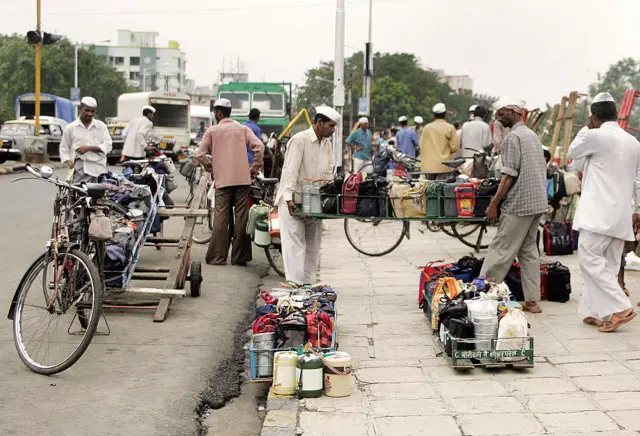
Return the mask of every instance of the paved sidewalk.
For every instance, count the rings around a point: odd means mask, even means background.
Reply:
[[[571,268],[573,293],[571,301],[565,304],[542,302],[543,314],[527,314],[535,340],[536,366],[529,370],[487,370],[478,368],[467,372],[455,372],[443,357],[437,355],[428,322],[417,305],[419,266],[436,259],[456,260],[472,251],[456,240],[441,233],[418,232],[419,225],[412,225],[412,237],[391,254],[378,258],[359,255],[346,241],[341,221],[331,221],[325,230],[322,253],[321,278],[338,292],[338,340],[341,350],[349,352],[355,362],[354,386],[351,397],[334,399],[325,397],[300,401],[270,400],[262,435],[347,436],[464,435],[586,435],[590,434],[637,435],[640,429],[640,321],[634,321],[613,334],[603,334],[581,322],[577,307],[582,282],[576,256],[566,256],[558,259]],[[640,297],[640,274],[628,271],[627,280],[635,303]]]

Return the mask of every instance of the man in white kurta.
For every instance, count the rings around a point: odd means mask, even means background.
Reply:
[[[601,93],[596,96],[591,107],[592,114],[588,128],[580,131],[569,148],[568,155],[583,168],[582,192],[573,227],[580,232],[578,256],[585,285],[579,307],[580,314],[585,317],[584,322],[599,326],[601,332],[611,332],[635,317],[631,302],[619,285],[617,279],[625,240],[635,240],[634,231],[640,221],[639,209],[633,210],[632,199],[638,204],[640,199],[640,143],[616,124],[617,114],[615,102],[609,93]]]
[[[153,127],[153,119],[155,112],[155,108],[148,106],[144,106],[142,116],[132,119],[121,135],[125,138],[122,154],[121,161],[133,159],[144,159],[146,154],[145,150],[148,142],[148,136]]]
[[[279,187],[275,203],[279,208],[280,226],[283,258],[286,280],[299,284],[315,284],[321,246],[322,223],[318,219],[295,217],[295,202],[301,203],[301,185],[310,181],[331,179],[333,174],[334,160],[333,146],[330,140],[341,117],[338,112],[327,106],[317,107],[313,126],[308,129],[293,136],[288,144]]]

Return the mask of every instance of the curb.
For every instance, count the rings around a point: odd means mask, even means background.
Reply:
[[[271,388],[267,400],[266,408],[267,412],[264,419],[260,436],[297,436],[301,434],[301,430],[298,427],[298,416],[300,408],[300,400],[294,397],[281,396],[273,393]]]

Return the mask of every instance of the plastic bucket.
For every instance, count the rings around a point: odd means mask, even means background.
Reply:
[[[274,349],[276,334],[274,331],[269,333],[253,334],[253,349],[256,354],[256,364],[258,377],[271,377],[273,374],[273,365]]]
[[[327,354],[323,357],[324,369],[324,383],[325,395],[328,397],[345,397],[351,395],[351,367],[352,361],[350,355],[344,352],[336,352]]]

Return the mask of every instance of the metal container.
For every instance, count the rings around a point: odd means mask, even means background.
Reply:
[[[493,335],[493,337],[497,337],[498,327],[498,320],[497,316],[479,316],[474,319],[473,323],[474,327],[474,333],[477,338],[479,334],[480,335]]]
[[[312,185],[308,184],[303,184],[301,188],[302,194],[302,212],[305,213],[310,213],[311,211],[311,193],[310,188],[311,190]]]
[[[269,233],[269,227],[267,222],[263,221],[256,224],[256,229],[254,235],[254,242],[257,246],[262,247],[269,247],[271,244],[271,237]]]
[[[320,186],[312,186],[309,188],[310,194],[310,207],[311,213],[318,214],[322,214],[322,204],[320,192]]]
[[[273,374],[273,364],[274,348],[276,336],[275,331],[270,333],[253,334],[253,348],[257,355],[256,361],[257,371],[257,377],[271,377]]]

